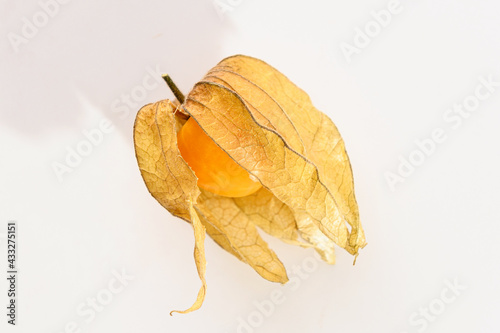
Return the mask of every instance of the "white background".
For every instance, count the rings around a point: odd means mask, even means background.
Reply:
[[[496,1],[449,0],[401,1],[401,12],[348,61],[341,49],[342,42],[355,46],[356,28],[362,29],[374,19],[369,13],[387,8],[389,1],[296,1],[232,0],[231,10],[219,15],[212,0],[166,1],[69,1],[44,23],[39,2],[0,0],[0,82],[0,232],[4,237],[8,220],[17,220],[19,236],[18,326],[6,325],[7,284],[3,272],[0,285],[1,332],[22,332],[266,332],[500,332],[500,293],[499,126],[500,86],[458,125],[443,118],[451,107],[473,97],[481,76],[500,83],[500,4]],[[314,264],[310,273],[299,278],[292,267],[311,263],[312,251],[286,245],[264,234],[299,285],[283,287],[261,279],[252,269],[223,251],[208,237],[206,243],[208,295],[202,309],[191,314],[168,316],[170,310],[190,307],[200,286],[192,256],[193,237],[190,225],[169,215],[149,194],[138,171],[132,143],[132,125],[138,108],[146,103],[173,97],[164,85],[154,81],[151,69],[169,73],[185,93],[223,57],[239,53],[255,56],[273,65],[309,93],[316,107],[328,114],[341,130],[353,167],[358,202],[368,244],[352,267],[352,257],[339,249],[337,265]],[[416,140],[428,139],[435,128],[442,128],[447,138],[392,191],[385,177],[387,172],[397,173],[401,158],[418,157]],[[101,119],[109,119],[114,127],[60,182],[52,165],[65,162],[69,149],[75,149],[86,140],[84,131],[98,130]],[[117,271],[133,277],[100,311],[89,310],[88,299],[110,295],[106,290]],[[15,34],[22,37],[23,26],[38,14],[40,28],[15,48],[9,39]],[[266,304],[274,290],[282,290],[284,302],[262,312],[255,302]],[[6,270],[6,239],[0,239],[2,272]],[[121,99],[134,92],[130,107]],[[449,289],[448,283],[461,285],[456,293]],[[141,95],[144,79],[151,88]]]

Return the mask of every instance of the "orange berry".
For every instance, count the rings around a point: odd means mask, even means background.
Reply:
[[[178,147],[183,158],[188,164],[194,172],[198,179],[198,186],[208,191],[222,196],[233,197],[242,197],[253,193],[260,189],[262,185],[257,181],[252,179],[249,173],[239,165],[225,152],[203,131],[194,118],[190,117],[177,134]]]

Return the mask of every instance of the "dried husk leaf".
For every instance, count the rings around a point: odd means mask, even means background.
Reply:
[[[313,106],[308,95],[277,70],[261,60],[243,55],[238,55],[224,59],[208,73],[202,81],[218,83],[235,92],[241,99],[257,123],[264,128],[276,132],[289,148],[309,161],[316,167],[320,181],[326,187],[333,198],[344,219],[352,227],[346,248],[351,254],[357,254],[358,249],[366,245],[364,234],[359,219],[359,212],[354,193],[354,186],[351,166],[345,149],[345,145],[335,125],[328,117]],[[318,225],[323,232],[331,238],[332,234],[330,225],[327,223]]]
[[[198,293],[197,298],[195,302],[191,307],[186,310],[174,310],[170,312],[170,315],[175,312],[185,314],[196,310],[200,308],[205,298],[207,286],[205,278],[206,270],[206,264],[204,243],[206,230],[202,224],[191,202],[189,204],[189,210],[191,215],[191,219],[192,225],[194,231],[195,243],[194,256],[197,269],[198,275],[202,283],[202,285]]]
[[[184,109],[189,113],[215,142],[233,159],[255,177],[272,193],[292,210],[300,228],[300,221],[305,221],[309,226],[311,221],[316,224],[326,236],[351,253],[356,254],[360,244],[349,242],[349,231],[346,224],[346,217],[340,209],[327,187],[320,181],[318,171],[315,165],[303,156],[290,149],[276,132],[258,125],[239,95],[225,87],[216,83],[202,81],[196,84],[183,105]]]
[[[251,218],[252,222],[267,233],[273,236],[281,239],[286,242],[295,245],[306,246],[308,245],[298,240],[298,229],[292,212],[289,207],[279,200],[270,192],[266,188],[261,188],[260,190],[250,195],[233,199],[236,205],[247,215]]]
[[[150,193],[156,198],[159,203],[174,215],[190,222],[189,201],[194,202],[200,193],[197,183],[197,179],[188,165],[182,158],[177,148],[176,123],[174,119],[175,105],[171,102],[167,100],[144,106],[137,114],[134,126],[134,142],[136,155],[141,173]]]
[[[137,159],[142,176],[150,192],[158,201],[162,205],[174,215],[192,223],[195,237],[195,245],[194,256],[197,269],[202,284],[195,302],[189,309],[182,311],[175,310],[171,312],[187,313],[196,310],[202,305],[206,292],[206,283],[205,278],[206,264],[204,247],[205,229],[201,223],[193,207],[193,203],[200,193],[196,184],[197,180],[189,167],[178,153],[176,133],[176,120],[174,119],[175,105],[167,100],[144,106],[137,114],[134,126],[134,141]]]
[[[203,248],[199,235],[200,231],[193,219],[199,218],[201,225],[205,227],[208,234],[223,248],[251,266],[263,277],[271,281],[284,283],[288,280],[284,266],[267,244],[258,233],[249,216],[236,205],[232,198],[221,197],[205,191],[201,192],[196,184],[197,178],[182,157],[177,147],[177,131],[182,120],[176,119],[176,105],[166,100],[144,106],[137,115],[134,127],[134,139],[136,155],[141,173],[149,191],[157,201],[171,213],[193,224],[195,232],[195,261],[203,284],[195,304],[189,309],[185,311],[176,311],[184,313],[192,311],[199,307],[204,298],[206,286],[204,281],[205,263]],[[284,213],[277,213],[277,219]]]
[[[264,278],[273,282],[286,283],[288,279],[285,268],[274,252],[268,246],[259,234],[256,227],[252,222],[252,218],[248,215],[237,206],[232,198],[223,197],[203,190],[199,197],[196,207],[205,221],[226,236],[232,250],[237,257],[251,266],[260,275]],[[224,249],[228,246],[224,239],[223,244],[219,243]],[[220,243],[220,240],[213,238]]]

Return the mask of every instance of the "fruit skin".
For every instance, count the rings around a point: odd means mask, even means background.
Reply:
[[[231,197],[241,197],[249,195],[259,190],[262,186],[259,182],[250,178],[250,174],[240,166],[209,137],[198,124],[194,118],[190,117],[177,134],[178,148],[183,158],[188,164],[194,172],[198,179],[198,186],[203,189],[222,196]]]

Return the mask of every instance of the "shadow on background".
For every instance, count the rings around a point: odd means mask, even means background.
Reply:
[[[21,44],[16,54],[6,38],[0,46],[5,59],[0,70],[2,80],[0,84],[0,122],[27,137],[36,138],[68,131],[80,137],[89,123],[98,126],[98,120],[87,120],[89,116],[97,110],[101,112],[103,117],[110,119],[117,130],[128,137],[132,136],[132,126],[136,113],[142,105],[161,99],[174,98],[155,72],[168,72],[185,94],[213,66],[224,57],[219,47],[230,24],[230,19],[219,17],[211,1],[203,2],[193,0],[174,2],[157,1],[145,3],[137,1],[113,1],[104,3],[97,2],[73,3],[62,6],[56,15],[25,44]],[[22,17],[30,18],[39,8],[33,6],[12,10],[12,17],[20,17],[3,24],[8,31],[21,35],[23,26]],[[146,95],[140,95],[146,76],[150,76],[147,80]],[[126,98],[134,92],[136,98],[127,103]]]

